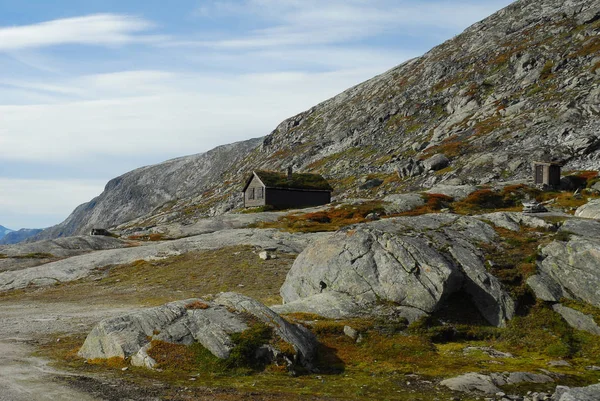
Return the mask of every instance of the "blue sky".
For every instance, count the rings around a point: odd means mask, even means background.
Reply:
[[[163,0],[54,0],[0,1],[0,224],[14,229],[46,227],[63,221],[76,206],[98,195],[109,179],[141,166],[160,162],[174,157],[206,151],[218,145],[268,134],[281,120],[298,113],[346,89],[426,51],[512,2],[508,0],[269,0],[207,0],[167,2]]]

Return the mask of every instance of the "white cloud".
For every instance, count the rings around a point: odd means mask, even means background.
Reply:
[[[66,180],[31,180],[0,178],[0,224],[14,229],[25,228],[40,228],[58,223],[71,213],[76,206],[90,200],[101,193],[105,183],[100,181]]]
[[[9,105],[0,107],[0,159],[8,161],[41,161],[76,165],[84,162],[92,155],[112,155],[125,158],[132,154],[187,154],[201,152],[223,143],[266,135],[283,119],[302,111],[381,71],[373,69],[349,69],[326,73],[288,72],[216,76],[191,73],[179,74],[156,71],[130,71],[117,74],[86,76],[55,85],[61,94],[70,90],[97,94],[99,98],[92,100],[79,100],[31,105]],[[42,88],[52,89],[51,85]]]
[[[227,37],[216,40],[208,40],[172,42],[173,45],[191,45],[231,49],[277,47],[297,45],[304,46],[311,44],[333,44],[373,37],[383,32],[405,33],[414,31],[416,27],[421,28],[420,35],[437,34],[428,30],[460,30],[511,3],[511,0],[496,0],[482,3],[471,0],[450,3],[443,1],[414,2],[391,0],[374,0],[369,2],[361,0],[332,0],[325,2],[314,0],[297,1],[293,0],[247,0],[243,2],[231,2],[217,1],[201,7],[196,14],[202,18],[210,18],[229,15],[245,16],[252,15],[263,20],[266,27],[250,31],[236,37]]]
[[[151,23],[143,19],[131,16],[111,14],[96,14],[85,16],[54,20],[31,25],[0,28],[0,51],[7,51],[20,49],[35,48],[57,45],[68,44],[103,45],[121,45],[131,43],[150,42],[157,41],[160,37],[142,35],[138,34],[153,27]]]

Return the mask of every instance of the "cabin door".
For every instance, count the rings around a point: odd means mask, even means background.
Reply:
[[[539,165],[535,166],[535,184],[543,184],[544,180],[543,178],[544,166],[542,165]]]

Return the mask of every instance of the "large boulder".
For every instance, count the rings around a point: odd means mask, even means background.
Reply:
[[[352,311],[369,309],[382,301],[390,302],[402,307],[413,308],[430,314],[439,308],[448,295],[463,289],[471,295],[477,308],[490,323],[500,326],[514,315],[514,302],[504,290],[497,279],[485,270],[483,255],[476,245],[481,242],[489,243],[497,239],[495,231],[488,225],[474,218],[444,214],[432,214],[422,216],[387,219],[344,229],[310,245],[299,255],[288,274],[280,292],[285,304],[293,303],[296,311],[303,306],[307,312],[325,308],[318,306],[323,293],[344,294],[344,305],[352,305]]]
[[[392,194],[385,197],[384,200],[386,202],[385,209],[388,214],[400,213],[412,210],[425,204],[425,200],[423,196],[417,193],[407,193],[405,194]]]
[[[542,261],[538,263],[538,277],[529,278],[528,282],[539,298],[548,300],[557,301],[563,296],[574,299],[582,300],[596,306],[600,306],[600,239],[574,236],[568,241],[554,241],[541,250]]]
[[[500,391],[500,389],[493,382],[490,376],[472,372],[459,376],[443,380],[440,384],[454,391],[467,392],[481,392],[487,394],[494,394]]]
[[[579,217],[595,219],[600,219],[600,199],[592,199],[586,204],[578,208],[575,212],[575,216]]]
[[[223,293],[211,301],[192,299],[174,302],[161,306],[144,310],[127,315],[103,320],[90,332],[78,354],[85,359],[105,359],[115,357],[124,359],[132,357],[132,363],[144,366],[152,366],[152,361],[148,360],[147,352],[153,340],[189,345],[197,341],[219,358],[227,358],[235,345],[231,338],[232,333],[239,333],[248,329],[248,316],[273,328],[273,333],[281,340],[291,345],[295,351],[295,363],[300,363],[306,367],[311,368],[316,349],[316,338],[303,326],[290,324],[266,306],[251,298],[235,293]],[[270,356],[275,357],[279,352],[274,344],[265,344],[265,348]]]
[[[450,160],[443,154],[436,154],[422,162],[424,166],[426,171],[437,171],[446,168],[450,164]]]

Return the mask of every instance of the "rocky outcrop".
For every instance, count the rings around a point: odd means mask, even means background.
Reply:
[[[475,244],[481,242],[490,242],[496,239],[496,234],[490,226],[474,218],[453,215],[434,214],[422,216],[387,219],[342,230],[310,245],[298,256],[286,278],[280,292],[285,304],[304,305],[309,310],[316,310],[325,293],[342,294],[351,298],[351,302],[344,302],[366,310],[382,300],[427,313],[434,312],[450,294],[463,289],[469,293],[478,309],[490,323],[500,326],[514,315],[514,302],[503,289],[499,281],[485,270],[483,256]]]
[[[568,241],[555,241],[545,247],[541,251],[542,260],[538,264],[538,275],[528,279],[528,283],[535,292],[537,297],[546,300],[558,301],[563,296],[574,299],[582,300],[596,306],[600,306],[600,247],[600,239],[574,236]]]
[[[593,199],[584,205],[578,208],[575,212],[575,216],[585,218],[600,219],[600,199]]]
[[[290,253],[298,253],[304,249],[310,241],[325,235],[320,233],[308,234],[290,234],[271,229],[262,230],[258,229],[232,229],[170,241],[141,243],[136,247],[103,250],[92,253],[76,256],[39,266],[10,271],[0,272],[0,291],[22,288],[29,286],[39,286],[71,281],[86,277],[95,269],[106,266],[131,263],[137,260],[145,260],[162,259],[193,251],[206,250],[238,245],[250,245],[262,248],[269,248]],[[110,238],[98,236],[85,238],[96,241],[114,240]]]
[[[171,343],[188,345],[198,342],[216,356],[223,359],[228,358],[235,344],[231,337],[232,333],[241,333],[249,328],[248,316],[271,327],[276,338],[292,346],[295,351],[294,355],[286,355],[286,358],[295,358],[288,363],[298,363],[310,369],[316,352],[316,339],[307,329],[299,325],[292,325],[258,301],[236,293],[223,293],[211,301],[199,299],[191,299],[180,301],[122,316],[101,321],[90,333],[78,353],[80,357],[87,359],[105,359],[115,357],[124,359],[132,357],[132,362],[141,366],[152,367],[153,363],[147,352],[152,348],[152,341],[161,341]],[[259,354],[274,359],[282,353],[276,346],[276,340],[264,345]]]

